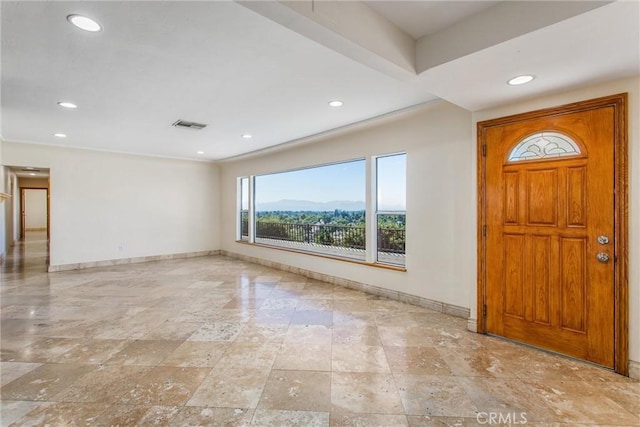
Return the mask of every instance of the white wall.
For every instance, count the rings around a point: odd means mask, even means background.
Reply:
[[[474,173],[472,158],[474,146],[471,142],[471,113],[442,101],[409,111],[323,137],[313,143],[246,159],[221,163],[222,205],[222,247],[228,251],[282,263],[304,269],[360,282],[459,306],[468,307],[471,292],[475,292],[475,265],[468,261],[472,258],[472,245],[475,239],[472,177]],[[376,267],[326,259],[235,242],[236,177],[264,173],[401,151],[407,151],[407,213],[406,272],[393,271]]]
[[[46,229],[47,225],[47,190],[39,189],[25,189],[24,205],[25,213],[25,230]]]
[[[516,104],[476,112],[473,114],[474,130],[477,122],[494,118],[595,98],[619,93],[628,92],[629,184],[629,342],[630,360],[640,362],[640,265],[638,261],[640,256],[640,137],[639,133],[640,125],[640,77],[623,79],[547,96]],[[469,304],[472,310],[472,318],[477,318],[476,307],[476,293],[470,292],[471,298]],[[475,187],[476,177],[474,173],[472,177]],[[473,254],[475,255],[475,241],[473,241],[474,249]],[[474,256],[470,262],[476,263]]]
[[[125,258],[206,251],[219,249],[219,168],[211,163],[174,160],[26,144],[3,142],[2,160],[5,165],[50,168],[50,221],[51,247],[51,266]]]

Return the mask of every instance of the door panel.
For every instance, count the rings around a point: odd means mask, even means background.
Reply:
[[[504,189],[505,187],[504,200],[505,211],[504,218],[505,224],[517,225],[519,221],[519,172],[514,171],[504,173]]]
[[[567,226],[572,227],[586,227],[586,206],[585,202],[586,182],[586,167],[582,166],[567,168]]]
[[[525,275],[525,271],[524,236],[516,234],[504,234],[505,279],[504,292],[505,290],[504,311],[505,315],[522,319],[524,319],[525,305],[524,297]]]
[[[551,272],[551,237],[542,235],[534,235],[532,238],[532,271],[533,299],[532,320],[537,323],[546,325],[550,325],[551,315],[551,296],[550,292]]]
[[[486,331],[591,361],[609,367],[614,368],[615,305],[614,220],[615,216],[614,107],[606,106],[488,127],[483,134],[487,154],[484,163],[484,217],[486,228],[484,243]],[[543,137],[529,151],[531,156],[550,153],[548,157],[528,157],[524,159],[508,160],[513,149],[522,141],[539,132],[552,132],[574,141],[579,153],[573,151],[563,158],[564,152]],[[596,240],[599,235],[607,235],[612,243],[603,245]],[[610,257],[610,262],[599,262],[596,257],[601,251]]]
[[[561,238],[561,257],[560,261],[561,271],[560,283],[561,312],[561,327],[575,332],[585,333],[585,319],[587,316],[585,303],[587,282],[586,277],[586,260],[587,256],[586,245],[586,239],[582,238]]]
[[[527,172],[527,185],[526,189],[527,199],[527,225],[557,226],[557,206],[558,200],[557,196],[558,182],[558,174],[556,169],[548,169],[546,170],[536,170]]]

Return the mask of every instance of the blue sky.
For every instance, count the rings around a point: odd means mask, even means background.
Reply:
[[[312,201],[317,202],[342,201],[352,201],[365,202],[366,182],[365,160],[359,160],[350,162],[336,164],[320,167],[260,176],[256,176],[256,204],[271,202],[287,199]],[[406,155],[380,158],[378,176],[379,183],[378,196],[380,200],[380,209],[396,209],[400,206],[404,207],[406,190]]]
[[[378,184],[377,192],[378,204],[378,210],[406,210],[406,155],[396,155],[378,158],[377,178]]]
[[[318,202],[324,202],[340,200],[349,201],[365,201],[365,160],[351,162],[330,165],[319,168],[313,168],[261,176],[256,176],[256,204],[278,201],[283,199],[306,200]]]

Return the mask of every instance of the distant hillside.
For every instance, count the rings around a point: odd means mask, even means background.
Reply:
[[[256,209],[258,212],[273,211],[308,211],[319,212],[339,210],[348,211],[360,211],[365,210],[365,202],[359,201],[342,201],[316,202],[305,200],[294,200],[286,199],[277,201],[257,204]]]

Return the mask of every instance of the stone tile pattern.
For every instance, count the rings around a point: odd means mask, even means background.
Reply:
[[[489,425],[499,423],[569,426],[582,425],[640,426],[640,383],[604,369],[497,338],[467,332],[465,319],[242,260],[211,256],[47,274],[43,240],[27,240],[2,267],[1,301],[0,425],[105,426],[163,425],[176,426],[404,426]]]

